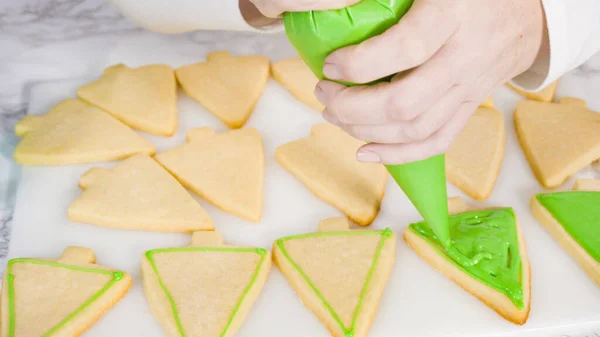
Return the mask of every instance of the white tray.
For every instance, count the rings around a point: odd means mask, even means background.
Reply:
[[[508,323],[481,302],[441,275],[420,259],[401,241],[398,246],[397,261],[370,333],[370,337],[417,336],[485,336],[495,334],[521,336],[593,336],[594,331],[600,334],[600,290],[551,238],[533,218],[528,207],[530,196],[542,190],[531,172],[516,139],[511,114],[518,96],[503,88],[495,93],[499,108],[506,113],[507,137],[506,153],[498,183],[487,205],[512,206],[518,215],[525,235],[532,267],[532,307],[529,322],[521,327]],[[68,221],[66,215],[68,206],[80,192],[77,186],[79,176],[94,165],[78,165],[58,167],[23,167],[21,181],[17,195],[9,257],[58,257],[66,245],[79,245],[92,248],[97,256],[98,263],[125,270],[133,275],[134,285],[126,297],[86,333],[87,337],[164,336],[163,331],[148,308],[141,285],[139,265],[143,252],[154,248],[188,245],[189,235],[116,230]],[[315,197],[298,181],[276,163],[273,153],[276,147],[287,142],[307,135],[312,125],[323,121],[318,113],[296,101],[282,88],[271,80],[247,125],[258,128],[265,144],[266,162],[264,215],[261,223],[249,223],[221,211],[201,201],[228,243],[269,247],[274,240],[283,236],[314,231],[320,219],[341,215],[337,210]],[[330,336],[318,319],[299,300],[275,266],[262,293],[237,335],[241,337],[269,336],[306,337]],[[390,227],[401,236],[406,225],[421,219],[401,191],[390,178],[380,214],[372,227],[379,229]],[[179,103],[180,123],[177,134],[169,139],[147,135],[160,151],[182,143],[187,130],[201,126],[211,126],[218,130],[226,129],[219,121],[195,102],[181,94]],[[81,79],[39,84],[33,87],[29,114],[41,115],[63,98],[73,97],[77,87],[91,79]],[[124,61],[133,66],[160,61],[160,57],[145,55],[142,62],[111,58],[109,63]],[[171,55],[163,61],[175,66],[182,61]],[[463,195],[455,187],[449,186],[449,195]],[[115,163],[99,164],[109,168]]]

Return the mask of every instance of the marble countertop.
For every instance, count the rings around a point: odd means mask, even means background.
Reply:
[[[161,39],[167,44],[185,45],[191,58],[199,58],[198,53],[203,51],[235,48],[236,53],[263,53],[274,59],[295,54],[283,34],[269,35],[259,35],[248,33],[218,32],[196,32],[179,35],[162,35],[143,31],[123,17],[104,0],[21,0],[16,1],[0,1],[0,93],[0,270],[4,270],[4,262],[10,238],[10,226],[15,193],[19,178],[19,167],[12,162],[12,153],[17,140],[12,131],[15,122],[25,114],[28,106],[29,91],[32,85],[39,82],[94,75],[99,74],[110,59],[110,49],[127,44],[134,52],[136,43],[143,43],[145,39]],[[590,107],[600,112],[600,95],[594,94],[600,91],[600,54],[587,63],[562,78],[558,93],[563,96],[570,95],[587,99]]]

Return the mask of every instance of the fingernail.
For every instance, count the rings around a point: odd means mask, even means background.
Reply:
[[[376,153],[368,151],[359,151],[357,154],[357,159],[359,162],[372,163],[380,163],[381,159]]]
[[[326,63],[323,68],[323,72],[326,77],[333,80],[339,80],[341,79],[341,75],[337,65],[330,63]]]
[[[325,93],[323,89],[318,85],[317,85],[314,91],[314,94],[318,101],[324,105],[326,105],[325,98]]]

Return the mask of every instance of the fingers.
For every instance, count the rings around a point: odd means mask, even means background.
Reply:
[[[405,16],[395,25],[382,34],[357,45],[344,48],[333,53],[326,59],[323,70],[326,77],[333,80],[342,80],[354,83],[366,83],[413,68],[422,64],[432,57],[457,30],[458,25],[452,14],[442,12],[440,3],[433,1],[417,1]]]
[[[397,76],[389,83],[381,83],[370,86],[356,86],[347,88],[334,82],[320,81],[314,94],[327,108],[327,115],[343,124],[375,125],[410,121],[416,118],[438,101],[449,91],[458,78],[464,77],[467,72],[465,68],[467,60],[455,49],[453,44],[449,43],[443,47],[426,63],[408,72]]]
[[[339,126],[348,133],[356,138],[369,142],[384,144],[389,144],[410,143],[422,141],[428,138],[445,125],[462,104],[466,96],[465,90],[460,86],[453,86],[446,94],[445,96],[426,111],[412,121],[389,124],[377,125],[354,125],[342,124],[334,120],[333,123]]]
[[[319,10],[340,9],[355,4],[361,0],[250,0],[261,12],[264,16],[276,18],[284,12],[301,12],[313,10]]]
[[[472,113],[477,108],[477,104],[472,102],[468,102],[463,104],[448,122],[430,137],[422,141],[408,144],[368,144],[361,147],[357,153],[357,160],[364,162],[378,162],[386,164],[401,164],[423,160],[438,154],[445,153],[454,140],[463,129]]]

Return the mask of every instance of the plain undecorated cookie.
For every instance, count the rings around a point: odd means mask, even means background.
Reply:
[[[19,258],[10,260],[4,276],[2,288],[0,336],[4,337],[21,336],[55,336],[65,337],[78,336],[93,325],[104,313],[112,308],[127,292],[131,284],[131,277],[126,273],[95,264],[95,255],[90,249],[81,247],[67,247],[58,260]]]
[[[219,232],[197,232],[193,234],[191,246],[185,247],[157,249],[146,252],[141,265],[144,288],[147,299],[153,312],[169,337],[193,336],[212,337],[231,337],[235,335],[260,293],[266,281],[271,265],[271,254],[266,249],[225,245]]]
[[[589,165],[600,157],[600,114],[587,109],[582,100],[574,99],[563,99],[560,104],[531,101],[520,101],[514,115],[515,124],[519,140],[527,158],[538,180],[544,187],[553,188],[562,184],[572,175]]]
[[[483,108],[478,108],[468,121],[465,127],[454,141],[446,153],[446,171],[448,180],[467,194],[475,199],[484,200],[490,195],[495,185],[501,167],[506,139],[504,118],[501,112],[493,109]]]
[[[275,241],[273,248],[274,261],[298,295],[300,299],[321,321],[334,337],[367,337],[369,328],[375,317],[382,296],[395,260],[396,238],[392,231],[388,229],[381,231],[350,230],[347,218],[333,218],[324,220],[320,225],[319,232],[286,237]]]
[[[77,99],[67,99],[57,104],[45,116],[26,116],[15,125],[15,134],[22,138],[16,148],[14,155],[15,161],[24,165],[56,165],[86,163],[116,160],[126,158],[138,153],[153,154],[156,150],[151,143],[128,127],[102,110]]]
[[[213,230],[213,225],[211,219],[205,211],[177,180],[173,177],[152,158],[146,155],[136,155],[120,163],[112,169],[107,169],[96,167],[86,172],[80,179],[79,185],[85,191],[69,206],[68,215],[71,220],[108,227],[131,230],[143,230],[167,232],[191,232],[201,230]]]
[[[322,112],[325,108],[317,99],[314,94],[314,91],[318,81],[317,77],[312,72],[302,59],[298,57],[294,58],[285,59],[275,62],[271,66],[271,72],[274,79],[287,89],[295,98],[316,110]]]
[[[313,127],[309,136],[280,146],[276,151],[276,157],[277,161],[310,189],[316,196],[329,203],[343,212],[353,221],[362,226],[367,226],[373,222],[379,211],[388,175],[382,164],[361,163],[356,160],[356,150],[365,143],[350,136],[338,127],[328,124],[320,124]]]
[[[544,102],[550,102],[554,101],[556,91],[558,84],[558,80],[557,80],[541,90],[537,92],[530,92],[522,90],[516,87],[509,83],[506,85],[516,92],[530,100],[534,100]]]
[[[263,202],[264,156],[263,144],[260,135],[255,128],[246,128],[218,133],[209,128],[198,128],[188,132],[186,144],[168,150],[157,155],[156,160],[175,176],[186,187],[223,210],[247,220],[256,222],[261,219]]]
[[[104,110],[131,127],[143,131],[162,136],[172,136],[177,128],[177,85],[173,69],[169,66],[160,64],[143,66],[138,68],[132,68],[119,64],[106,69],[103,75],[97,80],[81,87],[77,92],[79,98]]]
[[[249,118],[265,87],[269,77],[269,59],[264,56],[233,56],[226,52],[213,52],[207,56],[207,61],[181,67],[176,70],[176,76],[185,93],[202,105],[231,128],[241,128]]]

